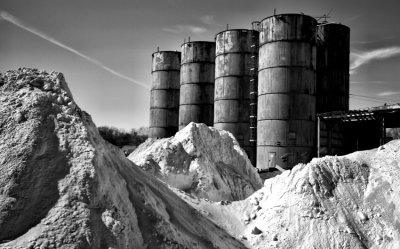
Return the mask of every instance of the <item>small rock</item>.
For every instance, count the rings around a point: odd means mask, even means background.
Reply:
[[[253,209],[255,212],[261,210],[261,207],[260,206],[257,206]]]
[[[357,213],[359,218],[362,222],[366,222],[364,221],[368,220],[368,216],[363,212],[359,211]]]
[[[43,90],[47,91],[51,91],[52,89],[52,87],[50,83],[45,83],[43,87]]]
[[[251,219],[253,219],[253,220],[257,217],[256,213],[254,213],[251,215]]]
[[[354,234],[354,232],[351,228],[347,226],[345,229],[345,232],[350,234]]]
[[[278,234],[275,234],[273,237],[273,241],[278,241]]]
[[[62,105],[64,102],[63,98],[60,96],[57,98],[57,102]]]
[[[250,201],[251,204],[255,206],[259,205],[259,202],[257,198],[252,198]]]
[[[255,235],[257,235],[262,233],[262,231],[255,226],[252,230],[251,233]]]
[[[35,79],[29,82],[28,84],[33,87],[42,88],[44,83],[42,79],[36,78],[38,79]]]
[[[22,122],[26,120],[23,114],[19,112],[15,114],[14,119],[14,120],[18,123]]]
[[[64,96],[64,98],[63,98],[65,103],[67,103],[71,101],[71,100],[68,96]]]

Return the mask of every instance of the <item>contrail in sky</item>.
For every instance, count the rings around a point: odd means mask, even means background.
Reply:
[[[142,82],[122,74],[106,66],[100,62],[62,43],[53,38],[48,35],[25,24],[10,14],[4,11],[0,11],[0,17],[5,20],[19,27],[40,37],[52,43],[73,53],[98,66],[103,69],[123,79],[131,82],[141,86],[148,89],[150,88],[150,86]]]
[[[354,73],[356,69],[363,65],[375,60],[388,58],[396,56],[400,54],[400,47],[389,47],[387,48],[381,48],[370,51],[357,54],[356,53],[352,53],[356,58],[350,66],[350,73]]]

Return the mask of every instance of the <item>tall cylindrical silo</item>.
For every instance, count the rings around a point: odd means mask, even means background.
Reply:
[[[179,108],[180,76],[180,61],[181,53],[174,51],[159,51],[152,54],[152,82],[150,108],[150,118],[149,137],[157,138],[161,138],[173,136],[178,130]]]
[[[350,28],[344,25],[335,23],[321,23],[317,29],[317,75],[316,86],[317,106],[316,113],[321,113],[333,111],[345,111],[349,110],[349,65],[350,43]]]
[[[179,129],[181,129],[191,122],[204,123],[209,126],[213,126],[214,102],[214,88],[215,66],[215,42],[199,41],[184,42],[181,47],[182,55],[181,65],[180,86],[179,123]]]
[[[250,88],[251,70],[254,70],[253,57],[257,55],[258,51],[253,50],[253,45],[258,45],[258,31],[243,29],[224,30],[216,35],[215,81],[214,110],[214,127],[221,130],[226,130],[232,133],[238,141],[240,145],[247,153],[250,158],[252,151],[250,143]]]
[[[309,161],[314,153],[315,149],[316,124],[315,119],[315,107],[316,103],[315,92],[316,62],[316,52],[315,35],[317,22],[314,18],[300,14],[282,14],[269,17],[261,21],[259,56],[258,92],[257,139],[257,168],[262,169],[272,168],[278,165],[283,168],[290,168],[299,163]]]

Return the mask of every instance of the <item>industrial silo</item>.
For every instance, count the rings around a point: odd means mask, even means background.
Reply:
[[[180,61],[181,53],[174,51],[159,51],[152,54],[152,82],[150,108],[150,118],[149,137],[157,138],[161,138],[173,136],[178,130],[179,108],[180,76]]]
[[[321,113],[333,111],[345,111],[349,110],[349,65],[350,43],[350,28],[344,25],[333,23],[322,23],[318,25],[317,31],[317,78],[316,82],[317,108],[317,113]]]
[[[214,110],[214,127],[221,130],[226,130],[232,133],[238,141],[240,145],[247,153],[250,158],[252,154],[255,154],[251,147],[250,140],[250,82],[252,78],[252,71],[256,70],[256,64],[258,56],[258,51],[254,48],[258,47],[259,31],[243,29],[224,30],[216,35],[215,81]]]
[[[257,168],[262,170],[278,166],[288,169],[299,163],[309,161],[314,153],[316,147],[315,142],[316,133],[315,110],[316,101],[315,92],[316,62],[316,40],[315,35],[317,22],[314,18],[300,14],[282,14],[269,17],[261,21],[259,56],[258,93],[257,138]]]
[[[199,41],[185,42],[181,47],[182,55],[181,65],[180,84],[179,124],[179,129],[181,129],[191,122],[204,123],[209,126],[213,126],[214,102],[214,89],[215,67],[215,42]]]
[[[350,28],[344,25],[335,23],[328,23],[324,22],[319,24],[317,30],[317,62],[316,99],[317,103],[316,110],[317,113],[323,113],[335,111],[349,111],[349,67],[350,45]],[[319,124],[319,137],[318,150],[320,156],[329,155],[342,155],[346,153],[346,127],[344,123],[338,122],[330,122],[326,120],[322,120]]]

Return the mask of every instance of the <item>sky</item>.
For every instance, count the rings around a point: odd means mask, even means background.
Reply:
[[[227,24],[232,28],[251,28],[251,21],[258,21],[273,14],[275,8],[277,13],[302,13],[316,17],[329,13],[328,22],[338,22],[351,27],[350,109],[359,109],[386,104],[400,103],[400,16],[398,12],[400,8],[400,1],[395,0],[214,0],[38,0],[0,0],[0,72],[25,66],[63,73],[78,105],[91,114],[97,126],[112,126],[128,130],[149,125],[150,88],[151,84],[151,54],[157,50],[179,50],[184,39],[213,41],[216,33],[226,29]]]

